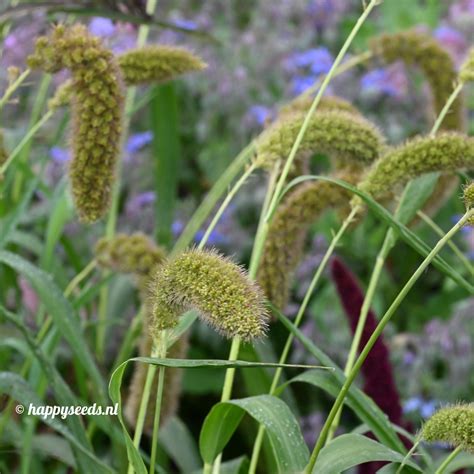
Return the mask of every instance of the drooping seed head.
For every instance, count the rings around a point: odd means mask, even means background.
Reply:
[[[73,81],[69,79],[60,85],[58,87],[55,92],[53,96],[48,102],[48,109],[54,110],[69,105],[73,97],[74,93],[74,85]]]
[[[165,259],[165,250],[157,246],[149,237],[142,233],[135,233],[130,235],[124,234],[119,234],[112,238],[102,238],[96,243],[95,252],[98,263],[103,267],[112,270],[125,273],[132,273],[141,276],[149,275],[152,269],[157,265],[161,264]]]
[[[283,310],[288,301],[291,284],[294,271],[302,259],[306,236],[310,227],[326,210],[333,209],[341,210],[348,206],[352,194],[342,187],[330,182],[317,180],[304,182],[288,195],[276,211],[270,226],[262,255],[257,278],[267,297],[274,305]],[[337,172],[333,176],[353,184],[357,183],[360,178],[360,170],[348,169]]]
[[[445,105],[453,90],[453,86],[457,79],[456,67],[448,52],[431,36],[412,30],[391,34],[385,34],[373,39],[370,44],[371,50],[389,64],[398,61],[402,61],[408,66],[416,67],[421,70],[430,86],[433,98],[435,116],[439,114]],[[463,112],[462,97],[458,96],[442,123],[441,128],[447,130],[463,130]]]
[[[375,160],[379,155],[380,151],[384,145],[384,139],[375,126],[361,117],[348,112],[336,111],[321,111],[315,113],[311,119],[297,153],[319,153],[326,154],[335,161],[337,167],[345,167],[349,161],[352,165],[358,162],[363,166]],[[257,143],[257,165],[266,168],[272,168],[274,163],[279,161],[284,162],[288,157],[305,119],[305,113],[295,113],[284,117],[276,122],[263,133]]]
[[[406,184],[409,180],[430,172],[446,172],[474,168],[474,139],[459,133],[451,132],[445,132],[433,137],[417,137],[400,146],[389,151],[375,163],[359,186],[361,190],[367,192],[376,200],[388,198],[399,188]]]
[[[105,48],[99,39],[90,35],[85,26],[77,25],[69,27],[59,24],[48,37],[42,37],[37,40],[34,54],[27,59],[30,68],[39,69],[53,74],[63,69],[70,70],[72,77],[73,132],[72,137],[73,155],[69,171],[73,196],[80,220],[90,223],[99,219],[108,211],[115,175],[115,166],[120,153],[122,126],[123,103],[122,82],[118,66],[112,52]]]
[[[470,82],[474,82],[474,48],[471,48],[468,53],[468,55],[465,61],[461,67],[459,76],[461,81],[464,83]]]
[[[194,249],[181,254],[154,271],[150,282],[146,308],[152,334],[163,329],[172,328],[177,324],[179,315],[186,310],[194,309],[199,313],[200,318],[226,337],[239,337],[246,340],[262,337],[265,333],[268,317],[263,296],[259,287],[251,281],[244,270],[230,260],[213,251]]]
[[[439,410],[424,424],[421,434],[424,440],[430,442],[444,442],[449,444],[454,447],[459,447],[466,451],[474,453],[474,403],[470,403],[445,407]]]
[[[160,82],[171,80],[180,75],[201,70],[207,66],[200,58],[185,49],[171,46],[148,46],[137,49],[132,49],[118,56],[118,61],[125,81],[127,85],[135,85]]]

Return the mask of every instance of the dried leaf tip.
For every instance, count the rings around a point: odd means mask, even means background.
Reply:
[[[437,411],[423,426],[421,435],[424,440],[430,442],[444,442],[467,451],[474,453],[474,403],[463,404],[445,407]]]
[[[214,251],[193,249],[179,255],[156,270],[151,276],[146,306],[146,310],[152,335],[156,335],[158,331],[176,326],[180,314],[187,310],[194,309],[199,313],[201,319],[226,337],[239,337],[246,341],[261,337],[265,334],[268,316],[262,291],[248,276],[244,270],[229,259],[220,255]]]
[[[73,196],[80,220],[90,223],[99,219],[108,211],[115,175],[115,165],[120,153],[123,107],[122,81],[119,69],[112,52],[104,47],[99,38],[91,36],[83,25],[76,25],[69,27],[58,25],[49,36],[39,38],[36,43],[35,51],[28,59],[29,67],[51,73],[66,69],[71,70],[72,82],[73,127],[72,140],[73,155],[69,171]]]
[[[149,46],[130,50],[117,57],[125,81],[127,85],[135,85],[156,82],[162,82],[170,80],[180,75],[204,69],[207,65],[197,56],[183,48],[167,46]]]

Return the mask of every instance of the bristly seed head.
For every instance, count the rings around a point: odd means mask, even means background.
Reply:
[[[474,47],[469,50],[468,55],[465,61],[461,67],[459,76],[461,81],[464,83],[470,82],[474,82]]]
[[[430,442],[444,442],[469,452],[474,453],[474,403],[449,406],[439,410],[425,423],[422,429],[421,435],[424,440]]]
[[[98,220],[107,212],[110,202],[115,175],[115,165],[120,153],[123,107],[122,81],[119,69],[112,52],[105,48],[99,39],[90,35],[85,26],[77,25],[69,27],[59,24],[48,37],[42,37],[37,40],[34,54],[27,59],[30,68],[39,69],[53,74],[63,69],[70,69],[72,76],[73,127],[72,140],[73,155],[69,171],[73,196],[81,221],[89,223]],[[53,102],[53,107],[58,105]]]
[[[471,183],[465,186],[463,190],[463,199],[465,204],[466,210],[467,211],[474,209],[474,182],[471,182]],[[471,216],[467,222],[467,225],[473,225],[474,227],[474,215],[472,216]]]
[[[171,80],[180,75],[204,69],[207,65],[198,57],[185,49],[171,46],[147,46],[142,48],[129,50],[117,57],[126,85],[135,85],[156,82],[162,82]]]
[[[146,311],[150,326],[151,333],[156,335],[158,331],[176,326],[180,314],[187,310],[193,309],[197,311],[202,319],[226,337],[239,337],[244,340],[250,340],[264,336],[268,317],[262,292],[241,267],[214,251],[193,249],[179,255],[154,271],[151,277],[146,305]]]

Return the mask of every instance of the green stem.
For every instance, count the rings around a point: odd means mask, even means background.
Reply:
[[[340,240],[359,210],[354,208],[345,220],[337,233],[333,238],[319,265],[307,290],[294,322],[295,327],[299,326],[305,313],[308,304],[328,262]],[[257,468],[259,456],[265,431],[265,427],[260,424],[253,450],[249,470],[249,474],[254,474]],[[279,360],[280,364],[285,364],[294,339],[294,334],[289,334]],[[282,368],[278,367],[275,372],[270,389],[269,394],[274,396],[282,373]]]
[[[216,183],[214,185],[206,196],[189,221],[175,245],[172,251],[171,256],[177,255],[188,247],[193,240],[197,232],[208,217],[221,197],[226,191],[231,183],[251,157],[255,147],[254,143],[251,143],[239,153]]]
[[[458,446],[457,448],[450,453],[436,471],[435,474],[443,474],[448,466],[462,450],[462,446]]]
[[[20,86],[28,76],[29,75],[31,71],[30,69],[26,69],[6,90],[3,96],[0,100],[0,111],[1,111],[12,95]]]
[[[395,474],[401,474],[403,469],[407,462],[411,457],[418,447],[420,443],[420,439],[418,439],[413,445],[404,458],[402,462],[398,468]]]
[[[307,114],[291,150],[288,158],[285,163],[282,173],[276,187],[267,215],[266,220],[269,221],[273,212],[278,204],[284,186],[298,149],[300,145],[314,113],[320,102],[323,95],[341,62],[358,32],[374,7],[380,3],[380,0],[372,0],[359,18],[345,42],[338,54],[330,70],[324,79],[312,104]]]
[[[198,246],[198,249],[202,249],[207,241],[222,215],[234,197],[250,176],[256,168],[255,162],[252,163],[235,184],[222,203],[212,220]]]
[[[152,444],[150,463],[149,473],[152,474],[155,472],[156,455],[157,454],[160,417],[164,387],[165,367],[160,366],[158,369],[158,381],[155,406],[153,429]],[[162,331],[158,349],[159,351],[158,358],[166,358],[167,341],[166,338],[166,331]]]
[[[451,94],[436,120],[430,133],[430,137],[434,137],[438,131],[445,117],[449,111],[452,105],[462,91],[464,84],[463,82],[459,82]]]
[[[107,284],[101,288],[99,297],[98,320],[96,335],[96,352],[99,359],[103,357],[105,346],[107,312],[109,293],[109,288]],[[116,179],[112,195],[111,205],[106,224],[105,238],[111,239],[115,234],[118,212],[121,182],[120,176],[121,174],[121,164],[119,160],[116,172]],[[129,88],[125,99],[124,114],[123,137],[128,131],[133,107],[137,90],[136,87]],[[145,45],[149,31],[149,25],[143,23],[139,28],[136,46],[139,48]],[[149,15],[153,15],[156,8],[157,0],[147,0],[146,7],[146,11]],[[102,276],[106,277],[110,272],[104,271]]]
[[[311,474],[319,454],[324,444],[334,419],[340,408],[344,402],[345,397],[360,369],[373,346],[396,311],[414,285],[418,280],[432,261],[445,245],[474,214],[474,208],[465,213],[461,219],[454,225],[442,239],[440,239],[410,278],[394,300],[380,321],[360,354],[342,387],[323,427],[317,442],[310,457],[310,461],[305,471],[306,474]]]

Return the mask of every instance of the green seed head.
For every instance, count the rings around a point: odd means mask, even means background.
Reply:
[[[135,85],[156,82],[162,82],[171,80],[180,75],[204,69],[207,65],[198,57],[190,52],[182,48],[167,46],[148,46],[143,48],[130,50],[118,57],[118,61],[125,81],[127,85]]]
[[[289,194],[278,208],[271,223],[265,244],[259,268],[257,280],[262,287],[268,299],[276,306],[283,310],[287,303],[293,274],[303,255],[306,236],[310,227],[326,210],[333,209],[341,210],[347,207],[351,197],[351,193],[338,185],[324,181],[307,181],[298,186],[294,191]],[[360,179],[360,171],[349,168],[335,173],[335,177],[354,184]]]
[[[448,443],[454,447],[460,447],[464,450],[469,452],[474,453],[474,403],[460,405],[450,406],[439,410],[426,422],[422,429],[422,437],[425,441],[432,442],[443,442]]]
[[[472,82],[474,81],[474,48],[471,48],[468,54],[467,58],[461,67],[459,77],[463,83]]]
[[[384,144],[383,138],[374,125],[361,117],[348,112],[336,111],[319,111],[314,114],[310,121],[297,154],[319,153],[326,154],[334,160],[337,167],[345,167],[348,163],[365,165],[375,160],[378,156]],[[301,128],[305,119],[305,113],[297,113],[293,114],[286,114],[263,133],[257,143],[257,165],[266,168],[272,168],[275,162],[286,160]]]
[[[122,130],[123,100],[121,76],[113,54],[102,45],[100,39],[91,36],[83,25],[76,25],[69,27],[58,25],[49,37],[42,37],[37,40],[34,54],[27,59],[30,67],[52,73],[65,69],[71,70],[72,82],[73,127],[72,140],[73,156],[69,171],[73,196],[81,220],[85,222],[93,222],[101,218],[108,210],[115,176],[115,165],[120,153],[120,146]],[[63,89],[62,101],[65,95]]]
[[[373,166],[359,186],[361,190],[366,192],[378,200],[388,198],[410,180],[417,177],[430,172],[446,172],[474,168],[474,139],[459,133],[451,132],[446,132],[433,137],[421,137],[410,140],[405,144],[391,150],[379,159]]]
[[[453,90],[453,86],[457,79],[457,72],[453,61],[447,51],[443,49],[439,43],[430,36],[414,31],[406,31],[398,33],[381,35],[373,40],[370,45],[373,52],[387,63],[393,63],[401,60],[408,66],[414,66],[421,70],[430,86],[434,104],[434,112],[436,116],[441,112]],[[442,123],[442,128],[446,130],[463,130],[463,111],[462,98],[458,96]]]
[[[137,274],[139,276],[147,276],[155,266],[161,264],[165,259],[165,251],[161,248],[155,245],[153,241],[143,233],[136,233],[131,235],[119,234],[112,238],[102,238],[96,243],[95,252],[98,263],[103,267],[118,272]]]
[[[177,323],[179,315],[184,311],[192,309],[197,310],[204,321],[228,338],[237,337],[247,340],[262,337],[265,333],[268,316],[261,290],[248,276],[241,267],[213,251],[204,251],[193,249],[178,256],[154,271],[150,282],[146,308],[152,334],[156,334],[160,330],[174,327]]]
[[[4,164],[6,161],[8,157],[8,153],[5,147],[4,140],[4,136],[2,131],[0,128],[0,166]]]
[[[69,105],[74,94],[74,84],[72,80],[67,80],[57,88],[53,97],[49,100],[48,105],[49,109],[54,110]]]

